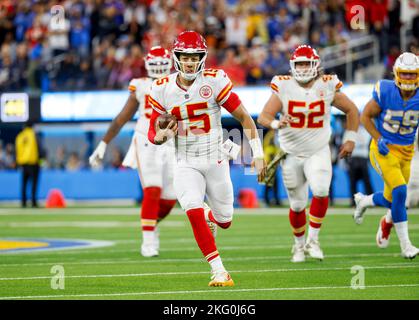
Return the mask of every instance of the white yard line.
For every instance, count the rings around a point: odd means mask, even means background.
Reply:
[[[78,215],[121,216],[138,216],[141,209],[139,208],[69,208],[57,210],[51,210],[40,209],[43,211],[37,210],[23,210],[19,208],[6,208],[4,209],[0,208],[0,216],[31,216],[33,217],[47,215],[55,215],[59,216],[68,215],[73,216]],[[288,216],[289,212],[289,208],[259,208],[255,209],[235,209],[234,215],[266,216],[275,215]],[[330,208],[327,213],[327,215],[352,215],[355,209],[351,208]],[[366,215],[384,215],[386,209],[382,208],[371,208],[367,210]],[[169,215],[185,215],[184,211],[179,208],[175,208]],[[415,208],[408,211],[408,215],[419,215],[419,209]]]
[[[253,288],[231,289],[224,288],[221,290],[217,289],[197,290],[168,291],[146,292],[116,293],[102,294],[103,293],[93,294],[79,294],[57,295],[20,296],[0,297],[0,300],[25,299],[37,299],[60,298],[65,298],[102,297],[134,296],[180,294],[196,294],[203,293],[207,294],[211,293],[242,292],[284,291],[299,291],[322,290],[353,289],[351,286],[317,286],[315,287],[288,287],[266,288]],[[419,287],[419,284],[398,284],[386,285],[377,285],[365,286],[365,289],[391,288]]]
[[[244,246],[219,246],[221,251],[236,251],[252,249],[264,250],[279,249],[291,249],[291,245],[287,244],[288,245],[266,245]],[[68,250],[59,254],[66,255],[71,255],[85,253],[83,254],[102,253],[122,253],[139,252],[139,248],[135,248],[133,249],[113,249],[105,250],[85,251],[81,251],[84,249],[78,249]],[[376,247],[376,243],[372,241],[370,242],[357,242],[356,244],[347,242],[343,243],[331,243],[323,248],[335,248],[358,247]],[[160,249],[160,252],[182,252],[199,251],[198,245],[191,245],[192,246],[187,246],[175,248],[164,248]],[[17,254],[20,252],[10,252],[6,255],[12,255]],[[33,252],[26,252],[26,254],[39,253],[40,252]]]
[[[72,228],[76,227],[77,228],[140,228],[141,226],[140,221],[125,222],[119,221],[41,221],[39,222],[14,222],[0,223],[0,227],[17,228],[67,228],[71,227]],[[187,224],[183,221],[164,221],[164,227],[183,227]]]
[[[47,258],[42,260],[50,260],[51,262],[20,263],[10,264],[0,264],[0,268],[8,267],[39,266],[45,265],[50,266],[58,264],[65,265],[73,265],[118,264],[151,264],[156,263],[160,264],[165,263],[201,263],[206,260],[203,258],[180,258],[160,259],[156,258],[146,259],[138,255],[138,259],[97,260],[89,261],[74,259],[68,261],[52,260],[56,258]],[[325,260],[337,258],[338,259],[352,257],[357,258],[369,257],[367,258],[376,257],[396,257],[402,259],[399,253],[361,253],[357,254],[337,254],[325,255]],[[223,257],[223,261],[240,261],[283,260],[290,260],[291,255],[280,255],[276,256],[259,256],[228,258],[230,257]]]
[[[65,279],[79,278],[83,279],[92,278],[108,278],[131,277],[142,277],[165,276],[190,275],[203,274],[208,274],[208,271],[190,271],[186,272],[169,272],[147,273],[125,274],[112,274],[90,275],[66,275]],[[330,268],[292,268],[270,269],[241,270],[232,270],[228,271],[232,274],[237,273],[268,273],[287,272],[310,271],[328,271],[351,270],[351,267],[334,267]],[[401,264],[395,264],[383,266],[365,266],[364,269],[394,269],[415,268],[419,268],[419,264],[410,265],[399,263]],[[51,276],[33,276],[31,277],[12,277],[0,278],[0,281],[31,280],[51,279]]]

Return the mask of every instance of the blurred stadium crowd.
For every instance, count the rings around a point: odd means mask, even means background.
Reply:
[[[45,157],[41,159],[41,163],[40,164],[42,168],[59,170],[76,171],[90,168],[86,160],[87,156],[86,150],[68,150],[65,145],[54,148],[54,154],[50,154],[51,149],[45,146],[45,143],[43,146],[43,150]],[[15,145],[11,143],[6,143],[4,146],[0,139],[0,170],[13,170],[17,169],[15,147]],[[123,153],[127,151],[122,148],[113,145],[110,150],[109,154],[105,159],[103,165],[100,169],[109,169],[126,170],[127,168],[122,166]]]
[[[364,35],[373,34],[379,39],[381,61],[387,68],[387,77],[391,77],[391,69],[396,58],[400,53],[401,3],[397,0],[158,0],[68,0],[60,1],[38,0],[0,0],[0,92],[15,91],[37,92],[48,91],[126,89],[130,79],[146,76],[143,57],[151,47],[158,44],[170,48],[174,39],[179,32],[188,29],[196,30],[205,36],[209,49],[206,68],[223,68],[236,85],[266,85],[274,75],[288,73],[290,54],[298,44],[308,43],[319,50],[321,56],[322,48],[343,43]],[[87,145],[84,138],[77,142],[85,148],[73,150],[58,147],[50,148],[42,167],[49,168],[74,170],[86,168]],[[0,169],[16,169],[14,145],[0,141]],[[354,30],[349,27],[352,16],[350,9],[357,5],[365,7],[366,29]],[[122,156],[125,152],[123,143],[113,149],[103,166],[109,168],[121,168]],[[409,45],[409,50],[418,53],[419,33],[419,17],[417,13],[412,22],[413,40]],[[76,138],[72,137],[68,145],[73,145]],[[339,70],[334,70],[341,77]]]
[[[345,43],[348,39],[367,34],[375,34],[380,40],[380,57],[389,70],[400,51],[400,1],[392,0],[214,0],[68,0],[61,1],[35,0],[1,0],[0,5],[0,91],[15,91],[24,88],[33,91],[51,91],[125,88],[131,78],[146,76],[143,57],[150,47],[158,44],[170,48],[176,35],[183,30],[192,29],[202,33],[206,38],[210,49],[206,66],[223,68],[230,76],[235,85],[265,84],[276,74],[288,73],[290,53],[297,44],[308,43],[319,50],[330,45]],[[350,8],[361,3],[366,11],[366,30],[351,30],[349,26],[352,15]],[[419,37],[418,15],[413,21],[414,41],[409,49],[416,50]],[[63,10],[56,8],[57,3]],[[57,23],[50,23],[52,18]]]

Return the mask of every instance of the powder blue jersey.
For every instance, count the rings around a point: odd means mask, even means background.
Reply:
[[[419,113],[419,94],[417,89],[415,95],[405,102],[402,97],[399,89],[392,80],[381,80],[376,83],[373,92],[373,99],[377,102],[381,109],[381,113],[376,119],[377,129],[384,138],[389,140],[391,144],[404,146],[408,146],[414,144],[416,131],[418,127]]]

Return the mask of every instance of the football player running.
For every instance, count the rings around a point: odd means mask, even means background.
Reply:
[[[137,169],[143,190],[143,198],[141,211],[142,243],[140,252],[145,257],[158,256],[160,243],[157,222],[166,217],[176,203],[176,196],[173,189],[173,169],[174,149],[173,142],[163,146],[158,146],[149,143],[147,136],[152,110],[149,99],[151,85],[154,79],[169,75],[172,67],[172,59],[169,51],[159,46],[150,49],[145,59],[145,66],[149,78],[132,79],[129,84],[130,95],[124,107],[112,122],[103,138],[89,159],[91,166],[98,166],[104,155],[108,144],[119,132],[124,125],[139,111],[139,115],[130,147],[123,161],[123,165]]]
[[[375,170],[379,173],[384,182],[384,191],[366,196],[360,193],[354,195],[356,206],[354,217],[356,223],[362,223],[364,214],[367,208],[373,206],[381,206],[391,209],[381,218],[376,236],[377,245],[381,248],[388,247],[390,232],[394,225],[400,244],[402,257],[412,259],[419,253],[419,249],[412,245],[409,238],[407,212],[406,208],[407,188],[411,171],[411,162],[414,152],[414,141],[419,119],[419,96],[418,92],[419,78],[419,57],[412,53],[406,52],[398,57],[393,68],[394,80],[381,80],[377,82],[373,90],[373,97],[366,105],[361,116],[361,121],[372,137],[372,141],[370,145],[370,161]]]
[[[266,128],[279,129],[278,134],[280,146],[288,155],[280,162],[284,184],[286,188],[290,205],[289,218],[295,241],[292,250],[291,262],[304,262],[307,255],[320,260],[324,259],[324,255],[319,242],[319,232],[328,207],[328,197],[332,174],[331,155],[329,144],[331,134],[330,115],[332,104],[347,115],[347,128],[339,154],[340,158],[350,156],[355,146],[356,133],[359,125],[359,116],[357,107],[346,95],[339,91],[342,84],[336,75],[322,75],[320,68],[320,58],[315,50],[307,45],[300,45],[294,52],[290,60],[291,76],[275,76],[271,82],[272,93],[257,121]],[[306,208],[309,196],[309,186],[313,195],[309,211],[309,228],[307,240],[305,239],[306,223]],[[281,114],[280,119],[276,119],[277,112]]]
[[[232,90],[233,85],[226,73],[218,69],[204,69],[207,52],[206,40],[198,33],[193,31],[186,31],[179,34],[173,44],[173,58],[177,72],[153,82],[150,99],[153,109],[149,131],[149,139],[152,143],[159,144],[165,142],[168,137],[175,136],[176,156],[174,179],[174,186],[178,201],[187,214],[198,246],[210,265],[212,276],[208,286],[233,286],[234,282],[224,267],[215,242],[216,226],[226,229],[231,225],[233,216],[233,192],[228,159],[222,151],[224,145],[221,121],[221,108],[225,108],[240,122],[249,141],[253,155],[252,166],[256,168],[259,182],[263,180],[266,170],[262,146],[255,124],[238,97]],[[164,129],[155,126],[158,115],[166,113],[174,115],[178,121],[174,120]],[[209,206],[203,202],[206,195]]]

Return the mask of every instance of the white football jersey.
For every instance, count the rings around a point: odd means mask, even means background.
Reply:
[[[178,120],[178,134],[176,135],[175,142],[178,160],[199,161],[207,160],[211,162],[220,159],[220,147],[223,135],[221,123],[221,106],[229,98],[233,85],[229,78],[223,70],[215,69],[206,69],[198,75],[192,85],[186,90],[178,85],[176,80],[178,73],[172,74],[166,77],[161,78],[153,82],[150,97],[150,102],[153,108],[160,113],[168,113],[176,116]]]
[[[329,143],[331,132],[330,120],[331,104],[334,99],[335,93],[343,85],[336,75],[324,75],[317,78],[311,88],[303,88],[292,76],[275,76],[271,82],[271,87],[273,94],[277,95],[282,103],[282,108],[281,115],[290,115],[292,118],[292,122],[288,127],[278,130],[279,142],[282,149],[288,153],[305,157],[309,157]]]
[[[151,106],[149,102],[149,96],[151,89],[151,87],[153,80],[152,78],[137,78],[131,80],[129,84],[129,90],[135,93],[137,100],[139,104],[138,111],[139,109],[139,115],[136,126],[135,130],[140,133],[147,136],[149,127],[150,119],[152,111]]]

